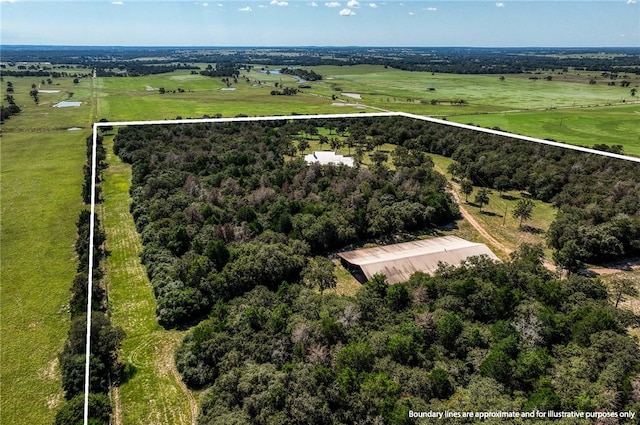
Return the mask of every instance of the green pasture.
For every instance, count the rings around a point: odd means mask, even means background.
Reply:
[[[112,136],[106,140],[109,168],[104,172],[103,194],[105,201],[100,207],[107,238],[106,248],[109,253],[106,264],[106,283],[108,287],[111,315],[114,325],[122,327],[127,334],[120,354],[130,376],[117,390],[116,423],[127,424],[192,424],[193,408],[197,406],[195,396],[182,385],[174,364],[174,352],[186,332],[164,330],[157,322],[155,314],[155,299],[145,270],[139,259],[142,245],[129,210],[130,198],[131,168],[112,153]]]
[[[16,116],[4,125],[1,146],[1,215],[0,320],[1,325],[0,398],[1,423],[6,424],[43,424],[52,423],[57,408],[63,400],[57,355],[61,351],[69,326],[69,289],[76,272],[77,262],[75,255],[76,222],[81,207],[82,168],[85,158],[84,140],[87,132],[52,131],[40,132],[18,132],[38,123],[29,120],[27,116]]]
[[[82,169],[86,155],[85,139],[89,136],[94,110],[91,94],[91,80],[84,80],[75,85],[70,77],[52,79],[52,84],[42,85],[39,90],[61,90],[57,93],[40,93],[40,103],[36,104],[29,95],[32,84],[41,85],[41,78],[31,77],[5,77],[0,91],[4,105],[7,82],[13,82],[14,98],[23,111],[2,124],[1,153],[1,213],[0,322],[2,326],[0,359],[1,389],[1,422],[9,424],[41,424],[52,423],[57,408],[63,400],[57,356],[62,348],[69,326],[69,291],[77,266],[74,248],[77,218],[81,207]],[[72,100],[83,101],[82,106],[75,108],[52,108],[53,104],[69,98],[69,92],[73,92]],[[67,131],[72,127],[81,127],[81,131]]]
[[[595,144],[622,145],[625,153],[640,157],[640,104],[567,109],[560,109],[549,111],[541,111],[449,117],[450,120],[465,123],[471,123],[484,127],[498,127],[502,130],[534,137],[553,139],[563,142],[590,147]]]
[[[95,106],[93,92],[93,81],[89,79],[81,79],[79,84],[74,84],[72,77],[52,78],[53,84],[41,84],[42,77],[3,77],[4,81],[0,85],[0,93],[3,105],[7,104],[5,98],[7,94],[7,82],[12,82],[15,93],[10,93],[14,98],[16,103],[23,111],[17,116],[11,117],[3,126],[3,133],[26,132],[35,132],[39,133],[77,127],[91,131],[91,126],[94,121]],[[78,101],[83,103],[78,107],[67,107],[61,108],[52,106],[61,101]],[[39,92],[39,102],[37,105],[29,94],[32,84],[36,84]],[[53,93],[48,93],[43,90],[60,91]],[[3,137],[11,137],[7,135]]]
[[[258,71],[254,71],[248,75],[249,83],[241,76],[235,84],[231,79],[231,88],[236,90],[222,90],[228,87],[220,79],[191,74],[187,71],[176,71],[172,73],[141,77],[119,77],[99,78],[97,84],[99,94],[100,116],[112,121],[168,119],[174,119],[178,116],[185,118],[201,118],[204,114],[212,117],[218,114],[225,116],[235,116],[241,114],[249,116],[332,113],[350,113],[364,111],[360,108],[331,106],[331,100],[319,96],[303,93],[293,96],[274,96],[269,93],[277,88],[273,85],[280,80],[271,77],[288,77],[262,74]],[[157,90],[150,90],[146,88],[155,89],[164,88],[166,92],[162,94]],[[261,85],[255,81],[260,78]]]
[[[529,109],[538,109],[616,103],[624,100],[631,101],[630,89],[617,86],[609,86],[604,82],[592,85],[585,79],[576,79],[574,75],[552,75],[552,81],[543,80],[544,75],[514,76],[507,75],[503,81],[499,75],[466,75],[419,72],[410,72],[372,65],[342,66],[323,66],[310,68],[323,76],[323,80],[311,83],[313,91],[327,96],[336,95],[345,100],[350,98],[340,97],[341,92],[359,93],[362,97],[361,103],[382,108],[412,112],[422,110],[428,114],[474,113]],[[466,101],[466,106],[452,106],[450,102],[461,99]],[[637,85],[640,81],[639,77],[634,76],[630,79]],[[432,100],[439,101],[438,105],[431,105]],[[528,76],[540,78],[531,81]],[[419,102],[424,101],[426,105]]]

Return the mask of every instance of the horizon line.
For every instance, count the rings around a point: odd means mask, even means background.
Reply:
[[[213,45],[108,45],[90,44],[92,45],[50,44],[4,44],[0,42],[0,48],[30,47],[43,48],[122,48],[185,49],[202,48],[211,49],[284,49],[307,48],[324,49],[328,48],[345,49],[353,48],[360,49],[364,48],[393,49],[401,48],[404,49],[511,49],[515,50],[522,49],[581,49],[636,50],[640,51],[640,46],[536,46],[532,45],[528,46],[475,46],[453,45],[448,46],[444,45],[423,46],[413,45],[221,45],[217,46]]]

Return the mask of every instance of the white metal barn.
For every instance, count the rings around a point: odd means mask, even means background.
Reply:
[[[484,244],[471,242],[454,236],[447,236],[421,240],[378,247],[338,253],[344,265],[356,275],[369,279],[376,274],[384,274],[390,284],[407,281],[414,272],[421,271],[430,274],[434,274],[440,262],[455,266],[459,265],[470,257],[485,255],[495,261],[500,261],[496,255]]]
[[[353,158],[337,154],[332,151],[316,151],[311,154],[305,155],[305,161],[309,164],[313,163],[318,162],[323,165],[332,164],[338,165],[343,164],[352,167],[354,163]]]

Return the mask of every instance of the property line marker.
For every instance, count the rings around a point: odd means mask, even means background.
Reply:
[[[402,117],[414,119],[496,135],[531,142],[608,157],[640,163],[640,157],[634,157],[542,139],[510,133],[503,131],[484,128],[415,114],[400,112],[379,112],[372,113],[330,114],[251,117],[215,118],[163,120],[110,122],[97,122],[93,124],[92,164],[91,169],[91,196],[90,219],[88,287],[86,348],[85,375],[84,416],[84,425],[88,425],[88,407],[89,386],[91,322],[93,275],[93,250],[95,214],[96,160],[98,128],[110,126],[130,126],[203,123],[254,122],[264,121],[351,118],[376,117]]]

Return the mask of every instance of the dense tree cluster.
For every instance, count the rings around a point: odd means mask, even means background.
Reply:
[[[543,268],[540,246],[524,246],[509,263],[500,264],[478,257],[457,270],[443,266],[434,277],[417,272],[408,282],[389,286],[380,274],[369,280],[354,297],[323,295],[302,286],[282,284],[276,292],[260,286],[226,304],[219,300],[209,317],[187,335],[175,358],[185,383],[194,388],[206,388],[199,424],[326,424],[371,423],[409,424],[408,411],[450,410],[457,411],[603,410],[612,411],[640,408],[640,395],[632,389],[640,384],[640,353],[634,340],[623,329],[639,319],[614,308],[601,281],[576,276],[560,281]]]
[[[92,278],[92,298],[89,397],[89,412],[91,423],[106,425],[110,423],[111,404],[107,396],[112,385],[118,385],[122,372],[122,365],[118,358],[118,351],[124,337],[122,329],[113,326],[110,321],[105,291],[101,285],[102,275],[100,264],[105,255],[104,246],[106,236],[97,217],[95,217],[93,246],[90,246],[90,235],[91,215],[88,210],[82,210],[77,223],[78,235],[75,246],[78,259],[78,270],[71,287],[70,311],[71,323],[67,338],[59,358],[62,380],[66,401],[57,413],[55,421],[55,425],[76,425],[82,422],[83,415],[86,353],[88,288],[90,261],[90,251],[93,251]],[[100,142],[98,172],[104,167],[104,152]],[[90,163],[92,156],[92,136],[87,141],[87,159]],[[83,188],[83,198],[90,198],[90,168],[88,195]],[[89,167],[85,166],[85,176]]]
[[[14,96],[13,95],[14,92],[13,83],[9,81],[7,84],[6,94],[5,99],[8,105],[0,105],[0,124],[12,116],[17,114],[21,112],[20,107],[16,105]]]
[[[132,127],[120,131],[115,142],[115,152],[133,166],[132,212],[144,244],[142,260],[146,266],[158,300],[158,318],[166,326],[181,325],[208,313],[217,299],[228,300],[249,290],[256,285],[264,285],[275,290],[282,281],[298,282],[307,255],[322,253],[357,241],[449,222],[457,215],[457,208],[445,191],[446,179],[433,170],[433,162],[400,166],[393,172],[382,164],[368,169],[316,164],[307,165],[302,158],[291,158],[295,151],[292,138],[310,124],[295,122],[272,122],[266,123]]]
[[[82,199],[85,204],[91,204],[92,175],[93,159],[92,147],[93,145],[93,139],[91,136],[86,139],[86,152],[88,160],[88,163],[83,166],[83,170],[84,180],[82,190]],[[97,135],[96,146],[96,182],[95,187],[96,191],[95,196],[97,202],[101,202],[101,190],[102,172],[107,166],[106,161],[106,151],[103,145],[103,138],[101,135]]]
[[[269,93],[272,95],[277,95],[292,96],[297,94],[298,93],[298,89],[289,87],[283,87],[283,90],[273,90]]]
[[[298,77],[306,81],[317,81],[322,80],[322,76],[316,73],[312,70],[307,70],[299,68],[291,68],[285,67],[280,70],[281,74],[293,75]]]
[[[208,65],[205,70],[200,71],[200,74],[211,77],[231,77],[236,78],[239,76],[240,70],[241,65],[234,63],[221,62],[214,65]]]

